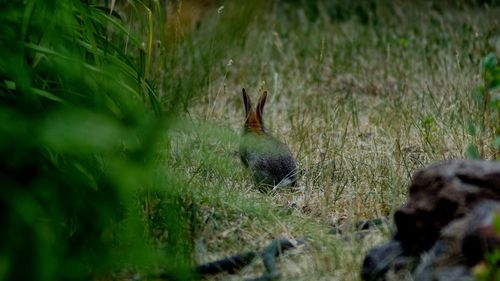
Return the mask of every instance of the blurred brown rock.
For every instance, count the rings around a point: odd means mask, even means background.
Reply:
[[[484,199],[500,200],[500,162],[482,161],[451,161],[430,166],[415,173],[409,191],[409,201],[397,211],[394,217],[397,228],[397,233],[395,239],[399,240],[407,253],[417,253],[430,249],[439,236],[441,229],[453,220],[464,216],[479,202]]]
[[[383,249],[389,249],[385,246],[376,247],[368,252],[362,272],[364,280],[373,280],[386,279],[387,273],[392,271],[396,267],[401,267],[399,261],[406,259],[413,260],[406,263],[405,270],[411,273],[411,280],[474,280],[470,268],[484,259],[485,254],[495,248],[500,247],[500,235],[494,231],[493,223],[495,214],[500,214],[500,162],[486,161],[450,161],[429,166],[415,173],[409,191],[409,197],[407,203],[396,211],[394,218],[397,230],[393,240],[386,245],[393,245],[397,240],[401,249],[396,250],[402,254],[396,255],[392,252],[388,255],[394,262],[387,263],[387,258],[378,257]],[[376,264],[381,260],[385,264]]]

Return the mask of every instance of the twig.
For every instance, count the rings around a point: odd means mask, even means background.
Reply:
[[[276,258],[280,256],[284,251],[295,248],[296,246],[304,243],[304,240],[298,240],[296,245],[287,239],[281,239],[279,240],[273,240],[260,254],[256,251],[251,251],[208,263],[196,266],[193,270],[198,278],[199,278],[224,272],[231,274],[237,273],[243,268],[249,265],[259,254],[262,259],[266,270],[259,278],[247,280],[250,281],[270,281],[279,279],[281,275],[276,266]],[[172,274],[162,273],[151,277],[153,278],[165,280],[177,280]]]

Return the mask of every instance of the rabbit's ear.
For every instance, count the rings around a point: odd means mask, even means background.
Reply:
[[[242,88],[242,92],[243,98],[246,114],[246,116],[248,116],[252,110],[251,100],[250,99],[246,92],[245,88]]]
[[[262,121],[263,110],[266,100],[268,92],[266,91],[264,91],[259,99],[258,103],[257,104],[256,113],[259,119]]]

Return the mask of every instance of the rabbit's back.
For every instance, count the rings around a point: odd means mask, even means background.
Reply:
[[[273,137],[267,135],[259,136],[248,135],[244,137],[240,147],[240,154],[242,162],[248,167],[256,183],[265,185],[276,186],[283,186],[294,185],[296,180],[297,166],[295,159],[286,145]]]

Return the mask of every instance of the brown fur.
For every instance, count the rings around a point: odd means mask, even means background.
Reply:
[[[245,127],[245,131],[254,133],[258,135],[265,134],[266,131],[264,125],[262,115],[267,96],[267,91],[264,91],[258,101],[256,110],[253,109],[250,98],[243,87],[242,91],[245,108],[246,112]]]

